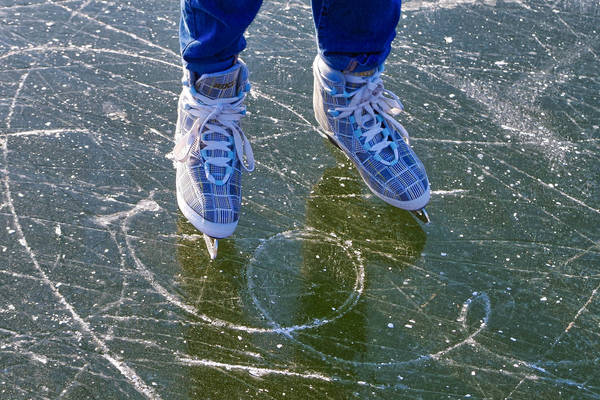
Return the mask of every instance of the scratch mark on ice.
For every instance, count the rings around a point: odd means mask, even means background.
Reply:
[[[142,43],[150,47],[152,47],[179,58],[178,54],[172,50],[158,45],[135,34],[115,27],[99,20],[79,11],[73,9],[63,4],[50,1],[50,3],[56,6],[64,9],[71,12],[72,16],[76,15],[80,17],[91,21],[96,23],[101,26],[109,30],[125,35]]]
[[[17,89],[9,107],[9,108],[6,120],[6,125],[7,129],[11,129],[11,123],[13,114],[16,107],[17,101],[21,91],[24,86],[26,80],[29,75],[29,72],[25,72],[27,73],[23,74],[19,82]]]
[[[203,366],[215,368],[222,368],[228,370],[238,370],[245,371],[254,376],[261,376],[273,374],[310,379],[314,379],[329,382],[331,382],[333,379],[327,376],[317,373],[312,372],[302,373],[292,371],[260,367],[256,367],[248,365],[230,364],[203,359],[189,358],[180,358],[179,360],[183,365],[190,366]]]
[[[10,186],[9,172],[5,168],[3,182],[4,184],[6,201],[13,218],[14,227],[19,237],[19,242],[24,248],[41,278],[41,280],[49,289],[64,309],[66,309],[76,323],[85,334],[90,337],[93,343],[101,350],[100,355],[104,358],[124,376],[134,389],[144,396],[149,399],[158,399],[161,397],[139,377],[136,372],[117,356],[113,355],[109,347],[94,332],[90,325],[84,321],[74,308],[60,292],[56,284],[52,281],[41,267],[33,250],[29,245],[21,225],[12,197]],[[11,117],[19,95],[29,74],[27,71],[22,77],[11,103],[11,107],[6,120],[6,126],[10,128]],[[8,136],[5,134],[5,142],[3,146],[3,157],[4,165],[8,165]]]

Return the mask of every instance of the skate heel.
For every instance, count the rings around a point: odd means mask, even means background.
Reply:
[[[429,216],[425,208],[423,208],[419,210],[414,210],[410,212],[414,215],[414,216],[425,224],[430,224],[431,221]]]

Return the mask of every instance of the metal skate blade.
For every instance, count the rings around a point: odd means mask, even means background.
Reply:
[[[209,255],[212,260],[216,259],[218,250],[218,239],[212,237],[206,234],[203,234],[203,235],[205,242]]]
[[[321,129],[318,129],[317,131],[320,136],[324,138],[329,140],[334,146],[341,150],[340,146],[338,144],[333,138],[332,136],[333,134],[328,133]]]
[[[411,211],[416,217],[418,219],[424,223],[428,225],[431,221],[427,212],[424,207],[423,209]]]
[[[331,143],[337,148],[341,150],[341,147],[339,145],[331,136],[327,135],[327,138],[330,142]]]

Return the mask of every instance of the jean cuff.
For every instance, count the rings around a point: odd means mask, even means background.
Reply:
[[[183,66],[198,77],[200,77],[204,74],[213,73],[223,71],[229,68],[234,65],[237,60],[237,56],[233,56],[221,61],[213,61],[209,63],[196,61],[190,62],[183,61]]]

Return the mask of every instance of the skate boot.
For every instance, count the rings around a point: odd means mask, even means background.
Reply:
[[[218,239],[230,236],[236,228],[238,223],[241,203],[241,181],[242,169],[251,172],[254,168],[254,159],[250,144],[240,127],[240,121],[245,113],[244,99],[249,89],[247,67],[239,61],[229,69],[218,73],[205,74],[196,79],[193,74],[186,70],[178,106],[178,118],[175,136],[175,147],[168,157],[173,159],[176,169],[176,189],[178,206],[187,219],[203,234],[211,259],[216,258],[218,247]]]
[[[393,206],[413,212],[422,221],[428,224],[429,218],[424,208],[430,199],[430,189],[428,179],[423,165],[409,145],[408,134],[402,125],[392,117],[404,108],[396,95],[384,89],[381,77],[383,66],[361,73],[345,73],[331,68],[317,55],[313,64],[314,84],[313,105],[316,118],[327,138],[344,152],[357,168],[361,176],[371,191],[377,196]]]

